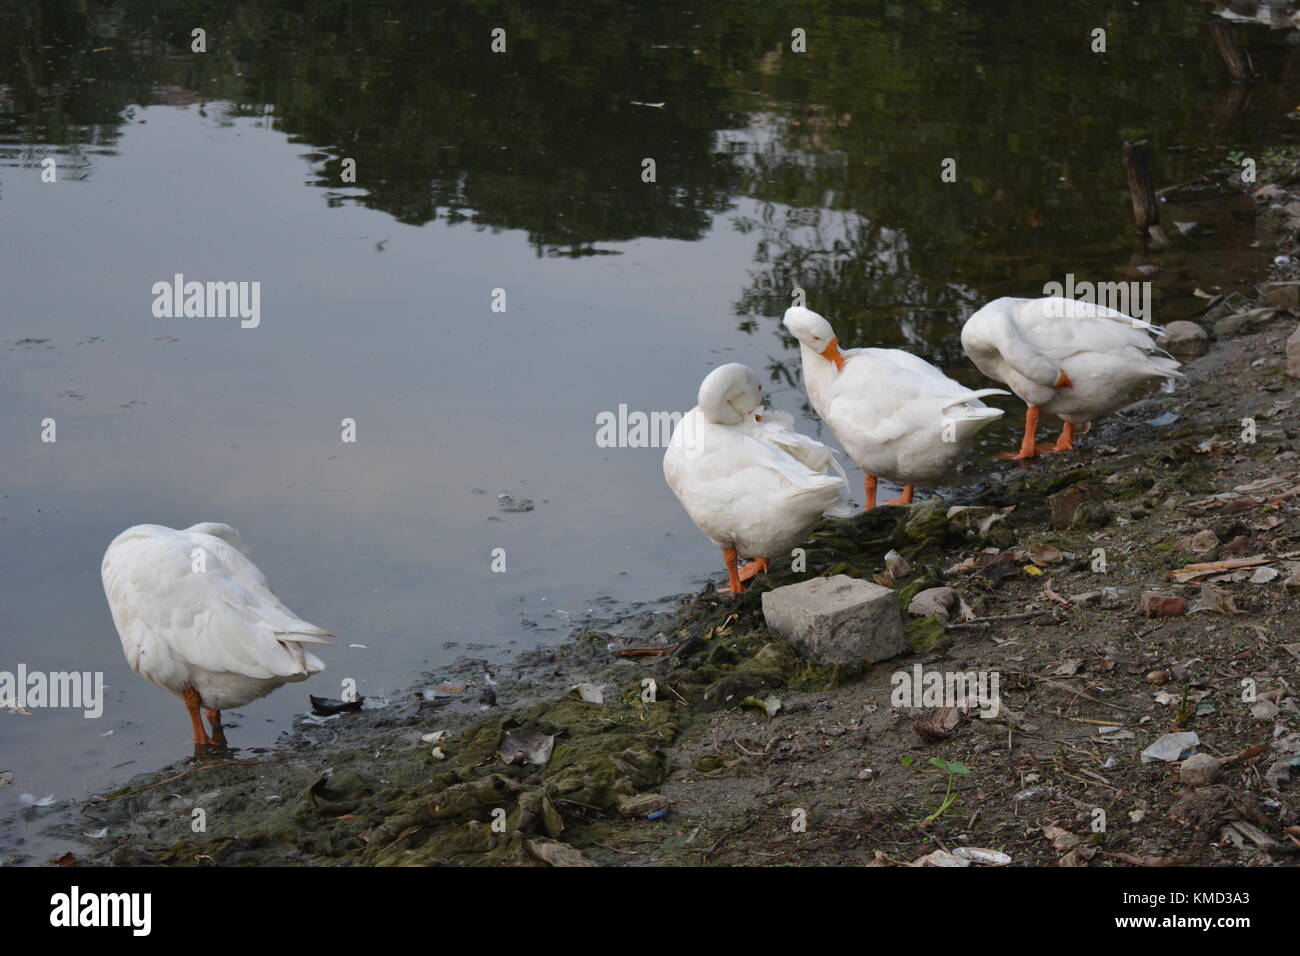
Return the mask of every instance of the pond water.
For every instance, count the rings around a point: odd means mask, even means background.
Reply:
[[[1246,201],[1193,202],[1166,214],[1199,226],[1156,257],[1136,251],[1119,149],[1124,139],[1150,138],[1158,186],[1192,180],[1236,151],[1253,156],[1294,136],[1300,61],[1291,31],[1236,23],[1262,79],[1251,91],[1232,87],[1206,28],[1213,6],[1189,0],[1135,3],[1041,0],[890,0],[864,5],[747,3],[447,2],[121,2],[92,5],[16,0],[0,12],[0,670],[103,671],[107,703],[99,720],[61,709],[0,715],[0,862],[43,862],[77,826],[66,803],[188,754],[190,732],[182,704],[129,672],[100,587],[99,561],[110,539],[133,523],[229,522],[240,530],[282,599],[304,617],[341,635],[322,675],[240,710],[231,741],[244,748],[271,744],[313,693],[336,696],[345,677],[369,695],[394,691],[468,651],[503,664],[519,649],[567,635],[575,622],[720,577],[720,558],[663,484],[660,448],[609,448],[597,443],[598,415],[689,409],[701,378],[719,362],[744,361],[771,379],[771,401],[820,435],[798,388],[798,354],[778,323],[795,285],[836,325],[842,343],[911,348],[973,386],[981,379],[959,353],[960,321],[989,297],[1038,294],[1051,279],[1116,280],[1136,261],[1153,264],[1157,322],[1200,308],[1194,289],[1231,289],[1258,276]],[[152,287],[175,277],[260,283],[259,320],[154,317]],[[1021,423],[1011,407],[995,442],[1011,445]],[[50,811],[22,808],[22,793],[61,801]],[[493,28],[506,29],[506,53],[490,51]],[[41,442],[42,420],[55,419],[57,442]],[[206,30],[206,53],[191,51],[193,28]],[[940,181],[944,159],[956,160],[956,182]],[[793,29],[806,31],[806,52],[791,52]],[[507,573],[492,572],[493,549],[504,549]],[[1107,52],[1091,52],[1096,28],[1105,29]],[[656,182],[642,181],[643,159],[655,159]],[[344,418],[355,421],[356,442],[341,441]],[[499,494],[534,507],[507,511]]]

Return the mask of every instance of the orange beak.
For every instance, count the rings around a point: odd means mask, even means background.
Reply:
[[[1062,369],[1056,382],[1054,387],[1072,387],[1073,383],[1064,370]]]
[[[838,348],[838,344],[837,339],[832,339],[826,349],[820,353],[823,357],[832,362],[836,365],[837,370],[842,370],[844,366],[844,359]]]

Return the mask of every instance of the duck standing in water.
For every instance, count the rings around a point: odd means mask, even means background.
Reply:
[[[962,332],[963,351],[984,374],[1009,386],[1027,405],[1024,434],[1019,451],[998,456],[1015,460],[1031,459],[1040,454],[1072,450],[1076,424],[1085,424],[1115,412],[1156,382],[1181,378],[1179,362],[1157,346],[1152,335],[1164,331],[1159,327],[1104,306],[1062,297],[1031,299],[1003,297],[989,303],[966,319]],[[1041,411],[1052,413],[1065,423],[1055,445],[1038,444],[1035,439]]]
[[[867,509],[875,507],[878,478],[883,477],[904,487],[900,498],[888,504],[911,504],[915,484],[932,485],[950,477],[978,431],[1002,417],[1002,410],[985,405],[980,399],[992,394],[1009,394],[1001,389],[970,390],[922,359],[903,350],[868,348],[841,350],[830,322],[817,313],[798,305],[785,311],[784,326],[800,343],[804,382],[811,403],[855,463],[863,470]]]
[[[793,417],[762,409],[762,385],[755,371],[735,362],[713,370],[700,385],[697,404],[678,423],[663,461],[665,479],[693,521],[722,550],[731,594],[743,593],[743,582],[768,569],[769,560],[802,542],[826,514],[845,517],[853,513],[846,499],[846,481],[830,448],[793,430]],[[742,569],[737,564],[740,556],[756,559]]]
[[[129,666],[137,673],[183,699],[191,719],[196,747],[226,746],[219,712],[238,707],[264,696],[285,683],[303,680],[325,667],[304,645],[334,643],[329,633],[300,619],[276,597],[237,531],[229,525],[207,522],[180,531],[158,525],[135,525],[117,536],[107,549],[102,564],[103,585]],[[208,735],[199,712],[203,708],[213,728]]]

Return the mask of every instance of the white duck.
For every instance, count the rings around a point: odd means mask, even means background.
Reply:
[[[181,531],[157,525],[135,525],[116,537],[106,551],[102,565],[102,582],[129,666],[137,673],[183,699],[190,715],[196,746],[225,746],[219,711],[244,705],[288,682],[301,681],[325,668],[303,644],[334,644],[329,633],[296,617],[273,593],[236,530],[225,524],[206,522]],[[214,732],[210,738],[198,713],[204,707]]]
[[[768,569],[768,559],[801,543],[826,513],[842,517],[853,513],[846,500],[846,481],[830,448],[793,430],[793,417],[762,409],[762,386],[757,373],[744,365],[732,363],[717,368],[702,381],[697,404],[678,422],[662,464],[668,484],[696,525],[723,551],[731,593],[743,593],[742,582]],[[739,556],[757,559],[740,571],[736,565]],[[832,467],[840,476],[826,473]]]
[[[800,343],[804,382],[811,404],[828,425],[850,457],[863,470],[867,509],[875,507],[878,478],[883,477],[903,486],[901,497],[889,504],[910,504],[915,485],[935,483],[951,476],[970,442],[981,429],[1000,418],[1004,411],[984,405],[980,399],[991,394],[1009,394],[1001,389],[971,390],[944,375],[937,367],[903,350],[869,348],[840,350],[834,331],[825,317],[799,305],[786,310],[783,324]]]
[[[962,330],[962,346],[967,355],[985,375],[1007,384],[1028,406],[1024,434],[1019,452],[1002,457],[1027,460],[1041,453],[1067,451],[1072,448],[1076,424],[1087,423],[1118,410],[1156,381],[1180,378],[1179,363],[1156,345],[1151,333],[1161,333],[1160,327],[1103,306],[1061,297],[1033,299],[1002,297],[989,303],[968,318]],[[1040,410],[1054,414],[1065,423],[1056,445],[1040,445],[1035,442]]]

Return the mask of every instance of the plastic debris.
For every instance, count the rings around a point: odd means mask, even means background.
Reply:
[[[309,695],[313,712],[319,716],[329,716],[343,713],[361,711],[365,698],[359,697],[352,701],[345,701],[337,699],[323,698]]]
[[[1143,751],[1140,758],[1144,764],[1157,761],[1172,762],[1177,762],[1187,755],[1200,743],[1198,735],[1194,732],[1179,732],[1164,735]]]

